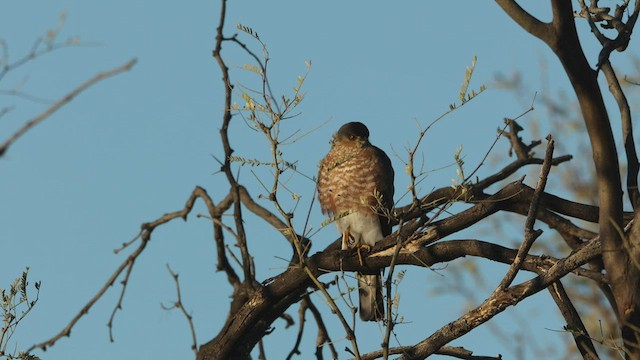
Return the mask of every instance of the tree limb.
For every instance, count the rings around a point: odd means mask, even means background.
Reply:
[[[204,199],[208,207],[211,214],[215,214],[215,207],[213,207],[213,203],[204,189],[200,187],[196,187],[191,194],[183,209],[175,212],[165,214],[152,222],[145,223],[141,225],[141,231],[131,241],[124,243],[121,248],[116,250],[116,253],[129,246],[139,239],[141,244],[124,260],[107,280],[103,286],[82,308],[63,329],[51,338],[43,342],[31,346],[26,352],[29,353],[36,349],[40,349],[46,351],[47,348],[52,346],[63,337],[69,337],[72,329],[82,317],[86,315],[96,302],[101,299],[106,292],[116,281],[122,274],[126,270],[125,278],[122,282],[123,287],[118,301],[111,316],[109,323],[111,328],[114,315],[117,310],[121,308],[121,304],[127,285],[127,280],[135,262],[142,253],[150,241],[152,232],[159,226],[178,218],[186,219],[198,198]]]
[[[499,289],[504,290],[509,287],[516,276],[522,264],[524,257],[529,251],[535,240],[542,234],[542,230],[534,230],[533,228],[540,203],[541,195],[544,191],[551,166],[551,160],[553,155],[554,145],[554,140],[548,135],[548,143],[544,162],[540,174],[537,186],[531,199],[524,230],[525,236],[524,240],[519,249],[516,257],[499,286]]]
[[[443,327],[424,340],[415,345],[398,359],[406,360],[411,359],[423,359],[435,352],[450,341],[463,335],[487,321],[508,307],[516,304],[525,298],[544,289],[571,271],[594,258],[600,251],[600,242],[598,237],[590,241],[586,246],[557,263],[546,272],[532,279],[508,288],[503,291],[496,291],[486,300],[482,304],[468,312],[461,317]]]
[[[525,10],[514,0],[496,0],[496,2],[503,10],[508,15],[526,31],[539,38],[543,39],[550,37],[551,27],[547,24],[542,22],[530,14]]]
[[[557,281],[547,288],[567,323],[566,329],[571,333],[578,349],[582,355],[584,360],[595,360],[599,358],[589,334],[578,313],[561,283],[561,281]]]
[[[57,101],[43,112],[26,122],[22,127],[0,145],[0,158],[4,155],[10,146],[19,138],[32,128],[50,116],[77,96],[88,88],[100,81],[130,70],[134,66],[137,61],[136,59],[130,59],[127,63],[107,71],[99,73],[93,77],[81,84],[73,90]]]

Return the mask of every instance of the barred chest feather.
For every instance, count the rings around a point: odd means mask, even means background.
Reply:
[[[357,212],[372,213],[371,206],[375,206],[377,201],[373,194],[377,189],[377,182],[376,176],[382,169],[377,157],[372,153],[374,149],[370,146],[347,146],[336,144],[330,151],[320,165],[320,172],[318,188],[320,201],[323,212],[338,216],[344,213]]]

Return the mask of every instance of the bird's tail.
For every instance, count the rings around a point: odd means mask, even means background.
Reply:
[[[379,321],[384,319],[384,306],[382,292],[382,280],[381,275],[364,275],[357,273],[357,277],[359,286],[359,291],[360,317],[362,321]]]

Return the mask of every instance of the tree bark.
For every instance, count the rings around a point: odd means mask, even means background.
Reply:
[[[622,238],[623,220],[623,207],[619,163],[613,134],[601,91],[597,81],[598,72],[590,67],[582,49],[576,29],[572,3],[565,0],[552,0],[553,19],[551,23],[543,23],[534,18],[512,0],[496,0],[506,13],[525,29],[545,42],[560,60],[576,94],[587,129],[591,145],[595,167],[600,205],[599,218],[599,232],[602,242],[603,261],[616,302],[618,319],[628,357],[636,359],[640,357],[640,351],[637,346],[638,342],[636,329],[640,328],[640,312],[636,295],[638,284],[633,282],[634,277],[629,275],[637,270]]]

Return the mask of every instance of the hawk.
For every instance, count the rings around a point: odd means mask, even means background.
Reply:
[[[393,203],[394,183],[394,172],[389,157],[380,149],[369,142],[369,131],[365,125],[359,122],[351,122],[342,126],[333,136],[329,153],[320,161],[318,180],[318,195],[323,213],[333,217],[339,231],[342,235],[342,249],[370,247],[391,233],[390,213]],[[360,318],[364,321],[378,321],[384,318],[381,275],[365,275],[357,273],[359,289]]]

